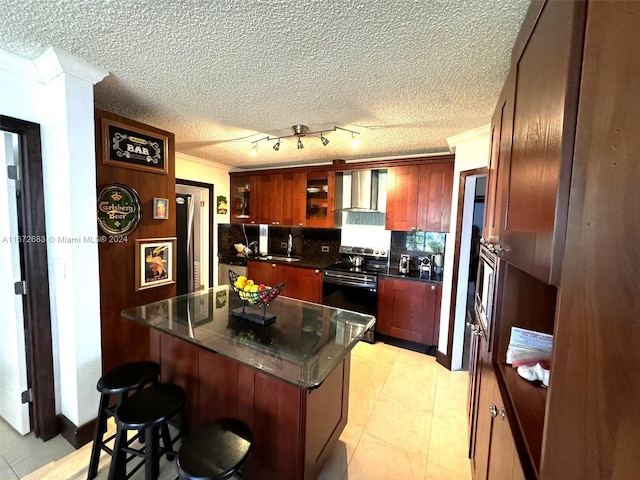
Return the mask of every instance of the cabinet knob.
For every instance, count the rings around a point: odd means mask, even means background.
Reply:
[[[275,266],[277,265],[272,263],[271,266],[273,268],[277,267]]]
[[[498,415],[504,418],[506,418],[506,412],[504,408],[501,408],[499,411],[497,406],[495,405],[491,405],[490,410],[490,414],[492,418],[494,418],[498,416]]]
[[[315,274],[319,274],[320,272],[321,271],[317,269],[315,270],[314,271]]]
[[[416,231],[416,227],[411,227],[411,231]]]
[[[436,290],[436,286],[434,285],[432,285],[431,288],[431,290],[435,291]]]

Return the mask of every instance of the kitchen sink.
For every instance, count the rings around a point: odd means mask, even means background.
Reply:
[[[295,257],[290,257],[278,255],[262,255],[264,256],[259,256],[258,259],[260,260],[271,261],[269,260],[275,261],[296,262],[301,260],[301,258]]]

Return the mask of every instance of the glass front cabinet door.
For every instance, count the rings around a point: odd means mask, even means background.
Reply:
[[[231,186],[231,217],[230,219],[231,223],[253,223],[251,203],[252,197],[251,195],[254,185],[253,177],[246,176],[248,177],[232,177],[230,182]]]

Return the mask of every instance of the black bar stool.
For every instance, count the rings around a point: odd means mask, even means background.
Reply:
[[[104,438],[107,428],[107,418],[113,416],[118,405],[133,391],[142,389],[146,384],[158,384],[161,366],[157,363],[150,361],[139,361],[124,364],[113,369],[100,378],[97,384],[97,389],[101,394],[100,398],[95,436],[91,454],[88,475],[89,480],[96,477],[101,449],[112,455],[112,450],[105,444],[115,438],[115,434],[105,439]],[[110,395],[118,396],[115,405],[110,405]]]
[[[139,391],[122,401],[115,414],[117,430],[111,465],[108,476],[109,480],[119,480],[130,478],[143,464],[145,468],[145,480],[157,480],[159,472],[159,460],[162,455],[166,454],[168,460],[173,460],[175,453],[173,446],[177,440],[188,433],[188,424],[186,416],[186,395],[183,388],[174,384],[157,384]],[[127,439],[128,431],[137,431],[144,434],[145,445],[138,449],[131,447],[133,439]],[[126,466],[128,462],[137,456],[144,459],[128,473]],[[167,425],[172,425],[179,430],[172,439]],[[162,437],[162,448],[160,444],[160,437]]]
[[[190,435],[183,439],[176,463],[180,480],[220,480],[234,477],[241,478],[241,469],[247,459],[252,448],[253,436],[251,429],[243,422],[237,419],[225,418],[213,422],[197,429]]]

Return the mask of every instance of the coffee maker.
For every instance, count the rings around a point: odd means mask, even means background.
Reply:
[[[431,262],[430,257],[427,256],[420,259],[419,266],[420,278],[423,279],[429,279],[431,276]]]

